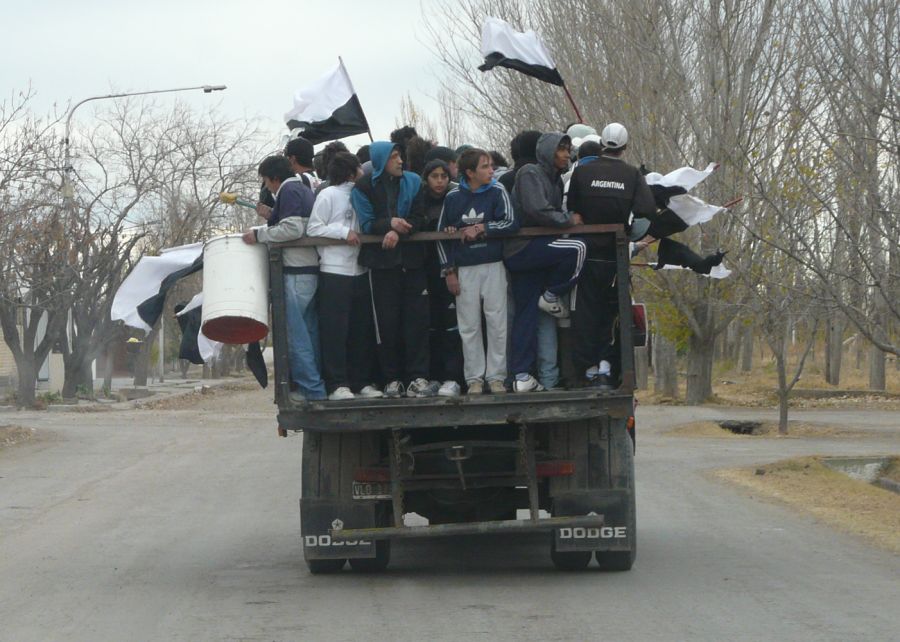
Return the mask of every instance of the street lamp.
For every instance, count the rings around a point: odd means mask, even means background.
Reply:
[[[88,97],[75,104],[68,112],[65,126],[63,180],[62,192],[65,199],[72,199],[74,195],[74,189],[68,176],[73,169],[70,160],[70,139],[71,123],[74,112],[84,103],[97,100],[118,98],[142,95],[168,93],[186,91],[201,90],[205,93],[211,93],[215,91],[221,91],[226,89],[226,85],[203,85],[189,87],[121,93]]]
[[[202,85],[189,87],[121,93],[88,97],[75,104],[68,112],[65,128],[63,178],[62,193],[63,197],[68,203],[74,216],[74,189],[69,176],[73,168],[70,161],[70,137],[72,117],[77,108],[88,101],[154,94],[201,90],[206,94],[227,89],[226,85]],[[160,322],[159,345],[159,382],[164,381],[164,326],[162,316]]]

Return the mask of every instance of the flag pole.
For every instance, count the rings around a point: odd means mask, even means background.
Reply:
[[[354,86],[351,78],[348,72],[341,56],[339,56],[339,63],[342,70],[350,85],[352,93],[356,96],[358,101],[360,100]],[[368,123],[368,119],[366,116],[367,132],[370,142],[374,142],[374,140]],[[363,109],[362,111],[361,100],[360,102],[360,109],[363,113],[364,117],[365,115]]]
[[[574,110],[577,117],[579,123],[584,123],[584,119],[569,90],[564,83],[562,86],[568,99]]]

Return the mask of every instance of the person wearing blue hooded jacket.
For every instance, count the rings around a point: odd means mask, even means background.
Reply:
[[[437,392],[427,379],[429,367],[429,306],[424,247],[422,243],[400,243],[400,239],[423,229],[424,221],[423,197],[420,176],[403,170],[403,163],[398,145],[385,141],[376,141],[369,146],[373,170],[371,174],[359,177],[351,193],[351,202],[357,214],[361,233],[383,236],[382,244],[364,244],[357,259],[361,266],[369,268],[375,321],[378,360],[386,385],[384,391],[385,396],[395,398],[405,394],[410,397],[434,396]]]
[[[446,195],[437,230],[461,230],[462,240],[442,241],[439,245],[439,254],[448,289],[456,298],[456,312],[464,359],[464,374],[470,395],[484,393],[486,384],[493,395],[506,392],[507,282],[503,256],[503,235],[514,233],[519,228],[508,193],[494,178],[490,154],[484,150],[472,148],[463,152],[459,159],[459,186]],[[487,356],[482,336],[482,311],[485,317],[487,333]]]

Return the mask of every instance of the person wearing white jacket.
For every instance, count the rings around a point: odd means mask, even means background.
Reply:
[[[359,222],[349,199],[356,179],[361,173],[359,160],[350,152],[340,152],[333,157],[328,168],[329,187],[320,192],[314,204],[306,233],[312,237],[322,237],[346,241],[346,244],[318,245],[319,267],[318,307],[322,354],[323,375],[330,400],[337,401],[355,398],[354,389],[361,396],[371,398],[382,397],[381,391],[370,383],[369,379],[373,366],[374,327],[368,270],[357,262],[360,249]]]

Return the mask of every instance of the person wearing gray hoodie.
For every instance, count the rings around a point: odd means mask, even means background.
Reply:
[[[537,356],[537,336],[538,314],[540,309],[557,318],[566,318],[569,313],[559,298],[574,286],[582,269],[586,255],[586,246],[582,240],[558,237],[539,237],[534,239],[518,238],[507,240],[504,252],[506,266],[509,270],[515,309],[508,371],[515,375],[513,392],[530,392],[544,390],[532,374]],[[571,142],[568,136],[560,132],[541,134],[536,147],[537,163],[525,165],[516,176],[512,199],[521,227],[551,227],[563,229],[582,224],[581,216],[565,211],[562,206],[563,188],[561,176],[569,167]]]

